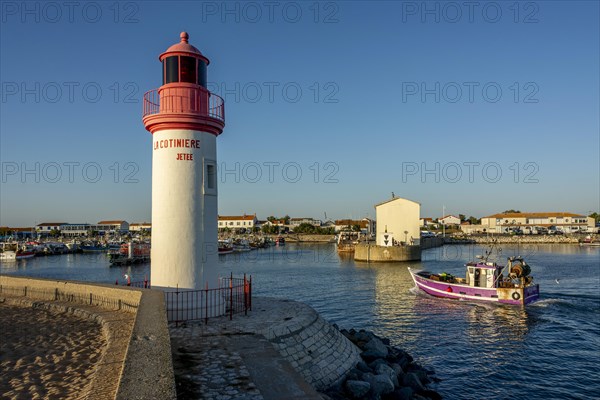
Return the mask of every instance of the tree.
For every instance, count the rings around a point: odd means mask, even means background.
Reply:
[[[274,216],[269,216],[267,219],[267,221],[272,222],[276,221],[278,219]]]
[[[283,220],[285,225],[289,225],[290,217],[289,215],[285,215],[287,216],[283,217]]]
[[[596,223],[600,222],[599,220],[600,216],[600,214],[596,212],[594,212],[590,214],[589,217],[593,218],[595,222]]]
[[[279,232],[279,226],[271,225],[263,225],[261,229],[263,233],[268,234],[278,234]]]
[[[301,223],[300,225],[294,228],[294,233],[303,233],[314,234],[316,229],[314,228],[317,228],[313,225],[308,223]]]
[[[481,223],[481,220],[476,218],[477,217],[469,216],[469,218],[467,219],[470,223],[472,225],[477,225]]]
[[[355,232],[360,232],[361,230],[360,225],[356,224],[352,226],[352,231]]]
[[[522,213],[518,210],[510,209],[512,210],[507,210],[503,212],[503,214],[512,213]]]
[[[465,222],[466,220],[466,216],[463,214],[459,214],[459,218],[461,222]]]

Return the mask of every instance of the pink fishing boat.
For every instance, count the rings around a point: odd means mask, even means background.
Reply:
[[[476,262],[466,263],[466,278],[456,277],[446,273],[436,274],[424,270],[417,271],[409,270],[417,288],[432,296],[450,299],[486,302],[493,302],[512,305],[526,305],[535,301],[539,298],[539,284],[534,284],[530,266],[520,257],[509,257],[506,266],[500,266],[493,262],[488,262],[487,259]]]

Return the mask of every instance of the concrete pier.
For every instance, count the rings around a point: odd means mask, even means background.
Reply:
[[[377,262],[417,261],[421,259],[421,246],[380,246],[372,244],[358,244],[355,248],[354,258],[356,261]]]

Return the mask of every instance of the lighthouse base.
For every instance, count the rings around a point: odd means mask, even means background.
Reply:
[[[165,294],[165,299],[167,314],[167,318],[169,322],[178,322],[192,320],[198,320],[226,315],[228,311],[228,290],[220,288],[199,290],[177,289],[165,287],[157,287],[153,286],[153,289],[162,290]]]
[[[251,279],[247,280],[245,276],[242,278],[234,278],[232,276],[227,278],[221,278],[219,287],[211,289],[193,290],[153,286],[153,289],[158,289],[164,291],[167,313],[168,322],[179,322],[204,319],[247,312],[251,307],[251,295],[252,289]]]

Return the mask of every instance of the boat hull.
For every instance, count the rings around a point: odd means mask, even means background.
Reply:
[[[533,285],[522,288],[492,288],[474,287],[466,285],[433,280],[425,278],[409,268],[413,280],[418,288],[428,294],[436,297],[459,300],[498,303],[512,305],[526,305],[533,302],[539,298],[539,285]]]

